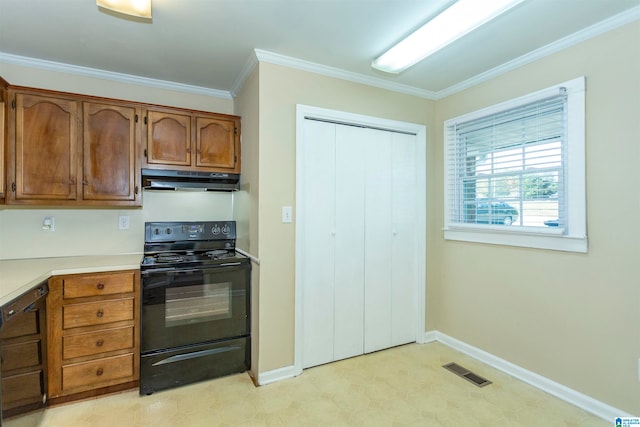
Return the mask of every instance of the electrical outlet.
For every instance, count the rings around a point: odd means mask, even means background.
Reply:
[[[42,230],[49,231],[54,231],[55,229],[55,218],[53,217],[44,217],[42,223]]]
[[[130,217],[127,215],[120,215],[118,218],[118,229],[121,230],[128,230],[130,225]]]

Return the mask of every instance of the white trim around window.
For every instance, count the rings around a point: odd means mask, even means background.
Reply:
[[[585,77],[580,77],[561,84],[445,121],[445,165],[445,213],[444,239],[451,240],[587,253],[585,162]],[[469,128],[469,124],[485,125],[484,121],[493,116],[519,119],[518,113],[529,105],[556,96],[559,92],[566,93],[566,102],[563,107],[564,121],[564,132],[562,138],[562,164],[557,183],[557,214],[559,218],[559,226],[546,228],[538,217],[538,223],[531,220],[536,219],[521,209],[527,201],[522,190],[522,177],[519,192],[513,189],[514,185],[511,181],[500,189],[493,188],[491,182],[506,181],[503,175],[525,175],[531,171],[525,158],[518,172],[511,173],[511,164],[504,161],[504,172],[493,166],[494,160],[516,147],[511,140],[502,138],[513,138],[510,127],[508,133],[496,125],[495,129],[498,136],[492,135],[478,144],[477,131],[471,143],[461,129]],[[519,222],[512,225],[493,216],[493,208],[489,208],[488,220],[479,221],[480,212],[477,206],[500,196],[520,208]],[[539,139],[533,144],[529,142],[521,143],[522,148],[541,144]],[[468,217],[469,202],[476,210]],[[473,165],[469,168],[469,158]]]

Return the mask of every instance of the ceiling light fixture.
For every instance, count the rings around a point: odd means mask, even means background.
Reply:
[[[151,0],[96,0],[97,6],[119,13],[144,18],[151,18]]]
[[[458,1],[376,59],[372,63],[373,68],[390,73],[399,73],[408,68],[511,8],[524,0],[458,0]]]

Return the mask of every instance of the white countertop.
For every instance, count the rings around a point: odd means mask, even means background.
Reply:
[[[0,307],[45,280],[54,275],[100,272],[122,270],[138,269],[142,258],[142,252],[133,254],[79,256],[6,260],[0,260]]]

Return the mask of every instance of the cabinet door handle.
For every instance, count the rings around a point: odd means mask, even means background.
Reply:
[[[104,314],[103,310],[101,309],[97,311],[96,315],[98,318],[102,318]]]
[[[104,368],[98,368],[96,372],[96,376],[102,376],[104,372],[103,369]]]
[[[102,283],[98,283],[96,287],[97,287],[98,290],[103,290],[105,285]]]
[[[104,340],[103,339],[99,339],[96,343],[97,348],[98,347],[102,347],[104,343]]]

